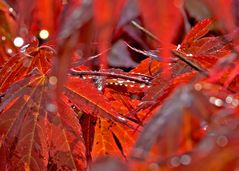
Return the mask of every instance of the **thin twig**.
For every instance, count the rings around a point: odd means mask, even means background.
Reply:
[[[94,71],[77,71],[72,69],[71,71],[70,69],[70,74],[73,76],[82,76],[86,75],[101,76],[109,77],[114,78],[119,78],[127,80],[134,81],[138,83],[143,83],[147,85],[151,84],[151,78],[149,77],[146,78],[149,80],[146,80],[139,78],[128,76],[127,75],[119,74],[111,72]]]
[[[159,38],[149,31],[142,26],[137,23],[138,22],[132,21],[131,22],[133,26],[134,26],[143,32],[147,35],[152,39],[156,41],[161,42],[159,39]]]
[[[112,49],[110,48],[107,49],[100,53],[93,56],[91,56],[87,58],[84,60],[77,61],[72,64],[71,63],[71,67],[75,67],[90,61],[97,58],[106,53],[110,50]]]

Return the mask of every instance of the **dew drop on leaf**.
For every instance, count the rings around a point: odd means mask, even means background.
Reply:
[[[188,54],[185,55],[191,57],[194,55],[190,53]]]
[[[200,91],[202,89],[202,85],[199,83],[198,83],[194,85],[194,89],[198,91]]]
[[[176,157],[172,157],[169,161],[169,165],[172,167],[178,167],[180,165],[180,161],[179,157],[175,156]]]
[[[5,35],[4,37],[3,35],[1,38],[2,41],[5,41],[6,39]]]
[[[140,88],[144,88],[145,86],[145,84],[141,84],[140,87]]]
[[[191,162],[191,156],[190,156],[187,154],[183,155],[180,157],[180,163],[183,165],[189,165]]]
[[[229,142],[227,137],[225,136],[221,136],[217,137],[216,141],[217,145],[221,147],[225,147],[228,143]]]
[[[239,103],[239,100],[235,99],[232,101],[232,105],[235,107],[237,107]]]
[[[49,79],[49,83],[52,85],[56,85],[57,83],[57,78],[55,76],[51,76]]]
[[[14,12],[13,8],[9,8],[9,12],[12,13]]]
[[[47,104],[46,109],[50,112],[56,112],[57,110],[57,106],[54,104]]]
[[[8,48],[10,49],[7,49],[7,53],[10,54],[12,54],[13,50],[12,52],[12,49]]]
[[[232,103],[233,99],[232,96],[227,96],[225,100],[227,104],[228,102],[228,104]]]

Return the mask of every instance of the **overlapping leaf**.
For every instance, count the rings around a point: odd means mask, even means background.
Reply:
[[[160,148],[160,155],[168,157],[172,155],[175,155],[180,152],[181,144],[184,138],[190,138],[190,133],[185,135],[183,129],[183,125],[186,125],[190,124],[190,120],[194,118],[199,123],[205,122],[210,116],[211,112],[209,108],[209,103],[205,97],[196,91],[186,87],[180,90],[176,91],[173,96],[169,99],[151,119],[151,120],[146,126],[143,132],[140,136],[136,143],[134,151],[132,153],[133,157],[139,158],[141,159],[146,157],[149,151],[153,144],[157,142],[161,144],[164,148]],[[191,150],[186,148],[184,151]],[[190,132],[196,129],[188,130]],[[185,122],[189,119],[187,124]],[[191,128],[195,126],[192,125]]]
[[[134,130],[130,128],[123,126],[118,123],[115,123],[109,120],[103,119],[98,119],[96,126],[94,142],[92,154],[94,159],[95,158],[106,155],[122,157],[120,158],[125,159],[127,158],[132,147],[135,141],[133,137],[135,136],[134,134]]]
[[[45,47],[41,46],[43,47],[33,47],[30,51],[29,53],[24,53],[20,52],[13,57],[8,60],[8,61],[3,67],[0,72],[2,76],[0,79],[0,92],[2,93],[8,88],[15,82],[21,79],[22,79],[28,74],[35,68],[39,68],[37,69],[44,74],[45,73],[50,69],[52,59],[54,55],[55,55],[53,50],[51,48]]]
[[[85,148],[80,126],[74,112],[69,105],[67,101],[63,98],[59,102],[59,107],[57,110],[56,102],[50,97],[48,83],[49,79],[45,75],[37,74],[15,84],[9,89],[1,105],[2,114],[0,115],[1,139],[1,147],[0,151],[1,155],[1,170],[5,170],[7,168],[25,170],[61,170],[82,170],[86,168]]]
[[[83,139],[78,120],[74,111],[74,106],[77,106],[81,110],[88,114],[95,116],[100,116],[109,119],[112,124],[115,121],[120,122],[126,126],[128,124],[126,118],[114,111],[110,105],[93,85],[86,81],[79,78],[73,77],[69,78],[64,90],[64,94],[59,101],[58,110],[57,108],[56,101],[51,101],[52,95],[48,94],[53,89],[50,89],[49,85],[53,86],[56,84],[55,77],[49,77],[39,74],[41,75],[35,75],[14,84],[7,92],[1,105],[3,112],[1,115],[2,127],[3,129],[1,133],[2,139],[2,154],[7,157],[2,159],[2,166],[17,167],[21,165],[27,170],[27,168],[35,168],[39,170],[44,170],[46,167],[75,169],[80,170],[86,166],[85,152],[85,148],[83,144]],[[57,132],[58,137],[53,136]],[[116,132],[117,136],[122,133]],[[16,108],[20,111],[15,112]],[[42,159],[38,157],[42,155]]]
[[[209,33],[213,28],[215,23],[215,19],[205,19],[197,24],[186,36],[183,41],[180,48],[178,49],[182,52],[186,54],[183,56],[187,59],[191,60],[199,64],[203,67],[206,68],[210,68],[221,58],[231,53],[231,45],[229,40],[223,40],[226,38],[220,37],[215,37],[211,36],[209,37],[205,37],[205,35]]]
[[[118,121],[127,124],[127,120],[120,114],[115,111],[111,106],[110,104],[100,92],[95,88],[93,84],[79,78],[75,77],[68,77],[68,80],[64,89],[64,93],[69,99],[72,102],[85,112],[91,114],[95,116],[101,116],[107,118],[111,120]]]

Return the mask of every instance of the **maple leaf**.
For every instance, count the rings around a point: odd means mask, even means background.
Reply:
[[[123,123],[127,125],[128,124],[130,125],[130,121],[129,123],[127,123],[127,119],[121,114],[117,112],[113,109],[111,105],[101,93],[96,88],[92,83],[86,81],[76,77],[68,77],[64,90],[64,93],[69,99],[72,102],[82,110],[86,113],[90,114],[94,116],[101,116],[106,118],[112,120]],[[84,91],[87,89],[89,91]]]
[[[238,166],[238,105],[238,44],[238,14],[237,9],[238,0],[193,0],[154,0],[111,1],[83,0],[35,0],[29,1],[6,0],[0,2],[0,111],[0,170],[131,170],[195,171],[202,170],[236,170]],[[17,36],[25,43],[20,47],[16,47],[15,40]],[[48,34],[45,40],[40,34],[44,29]],[[205,19],[210,13],[214,17]],[[172,44],[182,42],[177,46]]]
[[[182,141],[183,130],[182,129],[182,123],[184,123],[186,118],[190,119],[191,116],[195,118],[199,123],[206,122],[209,117],[211,113],[209,107],[209,102],[207,102],[206,97],[194,90],[185,86],[184,88],[178,90],[164,103],[160,109],[151,119],[144,129],[144,130],[140,136],[137,141],[134,149],[131,155],[136,158],[143,159],[145,158],[153,144],[158,140],[159,144],[160,142],[164,148],[160,149],[160,154],[164,156],[169,156],[177,154],[180,147],[180,141]],[[190,150],[189,148],[185,151]]]
[[[63,97],[60,101],[58,110],[54,101],[51,101],[49,95],[49,79],[44,75],[36,74],[14,84],[7,92],[0,107],[2,111],[0,116],[1,140],[0,148],[1,158],[1,164],[2,169],[7,168],[26,170],[46,170],[46,168],[60,170],[82,170],[86,168],[85,148],[80,125],[73,110]]]
[[[182,55],[187,59],[191,60],[196,63],[200,64],[202,67],[207,68],[211,68],[219,59],[228,55],[231,53],[231,40],[224,40],[224,38],[219,36],[217,37],[212,36],[208,37],[203,37],[207,34],[212,30],[215,24],[215,20],[213,19],[205,19],[194,26],[185,37],[182,43],[177,50],[178,51],[182,52]]]
[[[132,129],[115,122],[115,123],[109,120],[99,118],[96,125],[94,142],[93,147],[92,155],[96,158],[102,156],[108,155],[117,157],[116,156],[120,157],[126,160],[132,147],[135,141],[133,137],[134,137],[134,132],[136,131]]]
[[[2,93],[8,88],[15,82],[22,79],[30,73],[34,68],[38,68],[39,71],[44,74],[48,72],[51,66],[51,62],[54,55],[54,50],[47,46],[37,47],[31,47],[31,46],[25,51],[29,52],[25,53],[20,52],[17,54],[12,58],[10,58],[0,71],[0,73],[2,76],[0,79],[0,92]]]

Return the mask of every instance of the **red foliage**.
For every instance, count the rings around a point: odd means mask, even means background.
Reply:
[[[104,1],[92,0],[40,0],[26,1],[6,0],[0,2],[0,145],[0,170],[70,170],[141,170],[182,171],[221,170],[225,171],[238,170],[239,128],[239,103],[238,32],[238,0],[220,0],[216,2],[211,0],[170,0],[131,0]],[[205,13],[213,15],[206,17]]]

